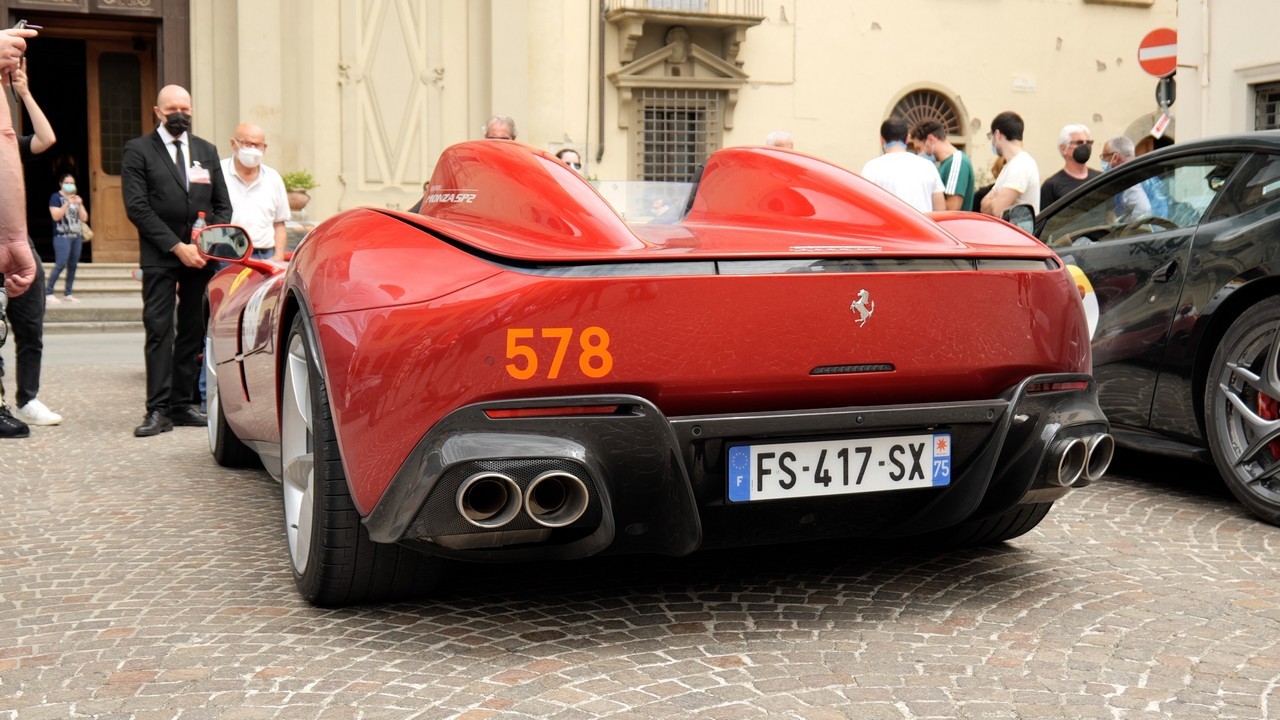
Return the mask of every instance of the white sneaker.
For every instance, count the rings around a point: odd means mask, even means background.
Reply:
[[[14,416],[28,425],[45,426],[57,425],[63,421],[63,417],[50,409],[37,399],[33,399],[15,411]]]

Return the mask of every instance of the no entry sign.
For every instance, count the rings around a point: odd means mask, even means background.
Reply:
[[[1139,63],[1143,70],[1156,77],[1164,77],[1170,75],[1176,70],[1177,55],[1177,30],[1166,28],[1159,28],[1148,33],[1139,44],[1138,57]]]

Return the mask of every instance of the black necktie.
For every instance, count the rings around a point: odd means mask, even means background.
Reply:
[[[186,163],[182,149],[182,145],[180,140],[172,141],[175,146],[175,162],[178,172],[179,178],[185,190],[188,182],[187,175],[187,168]]]

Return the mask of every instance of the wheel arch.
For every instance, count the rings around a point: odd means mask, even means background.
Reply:
[[[1249,308],[1270,297],[1280,295],[1280,275],[1270,275],[1249,281],[1246,273],[1223,285],[1229,287],[1236,282],[1245,281],[1245,284],[1233,290],[1216,302],[1211,301],[1211,310],[1203,334],[1197,343],[1193,365],[1192,387],[1196,420],[1203,437],[1207,437],[1206,419],[1204,415],[1205,395],[1210,367],[1219,344],[1232,324]]]

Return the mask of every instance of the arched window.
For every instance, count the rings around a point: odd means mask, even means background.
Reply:
[[[961,115],[955,103],[943,94],[932,90],[922,89],[909,92],[893,108],[892,115],[905,119],[910,127],[914,127],[917,123],[927,120],[935,120],[941,123],[946,129],[949,136],[956,137],[965,135]]]

